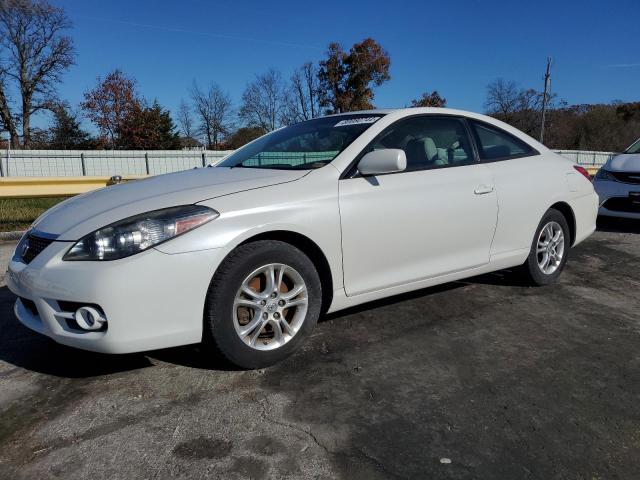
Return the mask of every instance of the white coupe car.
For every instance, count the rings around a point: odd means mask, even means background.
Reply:
[[[594,178],[594,187],[600,198],[599,214],[605,216],[640,219],[640,139],[639,139],[624,152],[609,159],[598,171]]]
[[[310,334],[322,312],[335,311],[380,298],[506,268],[519,267],[534,285],[554,283],[563,269],[571,248],[594,232],[599,200],[584,170],[514,128],[483,115],[449,109],[413,108],[359,112],[314,119],[272,132],[239,149],[216,167],[179,172],[106,188],[64,201],[41,216],[19,243],[8,270],[8,286],[18,297],[14,311],[24,325],[63,344],[98,352],[125,353],[201,342],[243,368],[257,368],[277,362],[295,351]]]

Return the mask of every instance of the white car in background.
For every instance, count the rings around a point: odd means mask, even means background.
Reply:
[[[570,248],[588,237],[595,229],[598,200],[586,172],[521,132],[495,119],[468,112],[433,107],[357,112],[315,119],[272,132],[239,149],[216,167],[186,171],[113,186],[67,200],[42,215],[20,241],[8,269],[8,286],[18,297],[14,311],[22,323],[60,343],[84,349],[108,353],[134,352],[201,342],[243,368],[267,366],[290,355],[308,338],[322,312],[331,312],[385,297],[506,268],[519,267],[533,285],[547,285],[556,281],[566,263]]]
[[[594,187],[599,196],[600,202],[599,214],[605,216],[640,219],[640,139],[639,139],[624,152],[609,159],[597,172],[593,181]]]

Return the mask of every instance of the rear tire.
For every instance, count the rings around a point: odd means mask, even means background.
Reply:
[[[533,238],[529,255],[526,261],[520,269],[527,283],[537,286],[542,286],[555,283],[559,277],[566,263],[570,247],[570,230],[566,219],[562,213],[554,209],[549,209],[545,214],[540,222]]]
[[[203,343],[238,367],[249,369],[262,368],[278,362],[295,352],[303,343],[313,330],[320,314],[322,294],[320,278],[312,262],[301,250],[287,243],[274,240],[261,240],[240,246],[223,261],[212,280],[208,291],[204,315]]]

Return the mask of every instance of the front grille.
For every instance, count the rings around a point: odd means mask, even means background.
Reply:
[[[637,200],[634,201],[631,197],[618,197],[616,198],[611,198],[603,204],[604,208],[613,211],[633,213],[640,213],[640,202]]]
[[[617,180],[624,183],[633,184],[640,184],[640,172],[613,172],[609,171],[610,174]]]
[[[35,236],[33,235],[28,235],[21,247],[22,251],[20,252],[22,260],[27,264],[28,264],[34,259],[47,247],[53,242],[53,240]]]
[[[27,311],[29,311],[32,315],[37,316],[38,316],[38,311],[36,306],[34,302],[31,300],[22,297],[18,297],[23,305]]]

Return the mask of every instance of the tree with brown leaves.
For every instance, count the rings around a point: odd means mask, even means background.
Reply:
[[[320,93],[321,105],[327,108],[327,113],[335,113],[374,108],[373,103],[374,95],[373,88],[381,85],[391,78],[389,73],[390,61],[389,54],[373,38],[369,38],[353,45],[348,53],[344,51],[341,45],[335,42],[330,44],[327,53],[327,58],[321,61],[318,76],[320,83]]]
[[[411,107],[435,107],[442,108],[446,107],[446,99],[440,96],[438,92],[435,90],[432,92],[427,92],[423,93],[421,98],[417,100],[412,100]]]
[[[133,112],[142,109],[143,100],[138,95],[136,91],[136,81],[128,77],[119,70],[115,70],[107,75],[103,81],[99,76],[97,80],[98,86],[84,93],[84,100],[80,105],[85,114],[94,124],[99,129],[103,142],[112,147],[118,144],[119,129],[126,117]]]
[[[142,150],[172,150],[181,148],[180,140],[169,112],[164,110],[156,100],[151,107],[137,105],[128,112],[117,128],[118,140],[118,147],[123,149]]]

